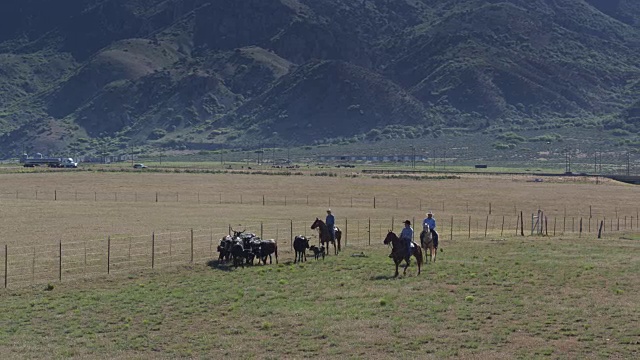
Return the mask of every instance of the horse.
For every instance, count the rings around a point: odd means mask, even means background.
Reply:
[[[411,251],[411,255],[407,254],[405,242],[399,239],[397,235],[393,232],[389,231],[383,242],[385,245],[392,244],[392,257],[396,266],[394,278],[398,276],[398,268],[400,263],[404,260],[406,263],[404,270],[403,275],[406,275],[406,271],[410,264],[410,256],[413,255],[416,259],[418,267],[418,276],[421,271],[421,266],[423,262],[423,257],[421,248],[414,243]]]
[[[295,255],[294,264],[299,261],[302,262],[306,261],[306,251],[309,247],[309,240],[305,237],[301,235],[297,235],[299,236],[296,236],[293,243],[293,247],[295,251]]]
[[[319,229],[319,237],[321,245],[327,244],[327,251],[328,249],[328,244],[331,243],[334,247],[334,252],[337,256],[340,250],[341,252],[341,231],[338,227],[334,227],[335,240],[333,240],[331,234],[327,225],[323,221],[318,218],[317,217],[311,226],[311,229]],[[337,242],[337,248],[336,245],[336,240]],[[328,256],[328,250],[327,253]]]
[[[429,258],[431,258],[431,261],[434,262],[436,261],[437,247],[434,241],[433,235],[429,226],[425,224],[423,230],[420,235],[421,246],[424,250],[425,256],[425,261],[429,261]],[[427,255],[427,250],[429,251]]]

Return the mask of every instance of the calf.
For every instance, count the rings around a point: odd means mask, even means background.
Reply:
[[[315,259],[318,260],[321,255],[324,261],[325,255],[325,248],[324,246],[316,247],[315,245],[310,247],[310,250],[313,251]]]

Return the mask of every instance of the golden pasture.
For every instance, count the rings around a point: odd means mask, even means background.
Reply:
[[[364,221],[369,218],[385,221],[395,218],[395,231],[400,229],[400,219],[421,219],[427,210],[431,210],[448,233],[450,218],[454,216],[454,232],[466,233],[468,226],[468,217],[472,216],[472,232],[482,232],[491,206],[490,228],[498,229],[504,215],[506,228],[515,233],[516,214],[523,210],[526,230],[530,227],[530,215],[541,208],[550,220],[564,221],[567,232],[571,221],[576,232],[579,217],[584,218],[586,233],[588,217],[592,216],[591,232],[595,231],[595,222],[607,218],[607,225],[636,227],[640,191],[638,187],[612,182],[596,183],[567,183],[551,181],[536,183],[509,176],[480,176],[441,180],[380,179],[371,177],[275,176],[236,174],[130,173],[57,172],[48,173],[0,174],[0,244],[17,245],[45,244],[103,238],[109,235],[147,235],[154,231],[159,232],[214,228],[225,233],[228,225],[236,226],[294,222],[302,224],[311,223],[316,216],[322,217],[330,205],[340,225],[346,218]]]

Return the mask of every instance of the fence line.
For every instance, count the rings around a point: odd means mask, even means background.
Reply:
[[[317,207],[394,209],[425,211],[430,210],[450,214],[465,214],[510,215],[516,216],[519,210],[517,204],[507,204],[490,201],[480,206],[467,203],[452,203],[433,197],[427,200],[413,197],[402,198],[376,195],[369,197],[351,197],[343,196],[334,198],[322,196],[311,197],[307,196],[239,195],[232,195],[218,192],[201,193],[197,192],[80,192],[73,190],[27,190],[21,189],[16,191],[5,190],[0,193],[0,199],[16,199],[46,201],[122,202],[184,203],[239,205],[279,206],[304,206]],[[640,216],[640,207],[616,207],[612,210],[590,205],[580,209],[573,209],[573,213],[567,213],[567,209],[556,209],[552,214],[556,216],[569,216],[589,218],[621,218],[620,214],[624,213],[634,215],[636,219]],[[539,204],[542,209],[544,204]]]
[[[154,233],[146,235],[108,236],[102,239],[27,246],[0,246],[0,258],[4,260],[0,272],[5,288],[44,282],[66,281],[70,279],[89,278],[101,275],[144,269],[161,268],[183,264],[207,262],[217,258],[216,249],[220,239],[231,232],[231,224],[221,224],[216,227]],[[509,215],[462,216],[438,219],[438,229],[442,247],[448,242],[475,237],[479,239],[521,236],[552,236],[569,234],[594,238],[619,231],[636,230],[640,227],[637,216],[623,215],[615,219],[602,217],[579,218],[582,227],[556,229],[560,218],[550,218],[542,212],[531,213],[531,220],[525,214]],[[389,229],[399,232],[402,221],[393,217],[385,219],[367,218],[345,219],[338,223],[342,231],[342,246],[346,248],[356,246],[380,246]],[[254,221],[241,228],[264,238],[274,238],[278,243],[280,253],[292,253],[292,241],[296,235],[308,236],[312,245],[320,242],[316,232],[311,230],[309,221],[284,220],[270,223]],[[420,221],[414,225],[415,239],[419,239]],[[585,227],[586,221],[593,222],[593,226]]]

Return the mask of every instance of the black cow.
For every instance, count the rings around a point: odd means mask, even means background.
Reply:
[[[219,251],[219,256],[218,261],[220,262],[225,261],[225,262],[230,260],[231,252],[231,248],[233,244],[233,240],[231,236],[225,236],[225,237],[221,239],[219,244],[217,248],[218,253]]]
[[[245,256],[244,249],[241,242],[235,242],[231,247],[231,255],[233,259],[233,264],[236,268],[240,265],[244,266],[244,262],[246,258]]]
[[[262,240],[258,249],[257,255],[259,261],[262,261],[263,265],[266,265],[266,260],[268,256],[271,264],[272,264],[272,259],[271,254],[274,254],[276,259],[276,265],[278,262],[277,244],[275,240],[271,239],[272,240]]]
[[[295,256],[294,263],[298,262],[298,261],[302,262],[306,261],[306,251],[309,247],[309,240],[305,237],[301,235],[297,235],[299,236],[296,236],[293,243],[293,247],[295,251]]]

